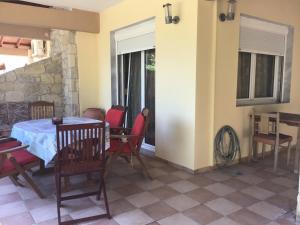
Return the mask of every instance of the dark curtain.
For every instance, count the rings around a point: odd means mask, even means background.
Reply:
[[[127,122],[126,126],[130,128],[132,127],[134,120],[137,115],[141,110],[141,52],[136,52],[134,53],[130,53],[129,60],[128,68],[129,87],[127,88],[128,92],[128,101],[127,108],[128,106],[127,118]]]
[[[155,146],[155,50],[153,49],[154,50],[149,50],[145,51],[145,105],[149,110],[150,111],[148,128],[146,132],[145,141],[148,144]]]

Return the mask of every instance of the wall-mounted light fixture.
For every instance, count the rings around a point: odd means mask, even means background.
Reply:
[[[175,24],[179,23],[180,19],[178,16],[174,16],[173,18],[172,13],[172,4],[168,3],[166,4],[164,4],[163,7],[165,11],[165,23],[168,24],[173,24],[171,23]]]
[[[220,21],[224,22],[225,20],[230,21],[234,20],[235,16],[235,10],[236,4],[236,0],[228,0],[228,3],[227,14],[223,13],[222,12],[219,16]]]

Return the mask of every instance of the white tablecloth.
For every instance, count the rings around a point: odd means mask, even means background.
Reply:
[[[56,126],[52,124],[52,119],[41,119],[39,120],[33,120],[16,123],[13,127],[11,136],[19,140],[25,145],[29,145],[28,151],[40,158],[44,160],[46,165],[53,159],[56,154],[57,150],[56,137]],[[64,124],[78,124],[95,123],[100,121],[92,119],[87,118],[73,117],[66,117],[62,119]],[[106,129],[105,134],[106,138],[105,143],[105,148],[107,149],[110,147],[109,136],[110,135],[109,130],[109,125],[110,124],[106,123]]]

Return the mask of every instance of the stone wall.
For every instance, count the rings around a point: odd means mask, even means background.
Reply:
[[[59,54],[53,57],[31,64],[26,66],[4,74],[0,76],[0,103],[15,102],[28,102],[41,100],[50,101],[54,101],[55,105],[55,113],[59,116],[63,115],[64,108],[63,107],[63,96],[62,73],[62,64],[61,55]]]
[[[62,69],[63,81],[62,79],[63,87],[63,92],[64,116],[79,116],[80,112],[79,111],[80,107],[79,106],[79,84],[77,58],[77,48],[76,44],[75,39],[76,32],[71,31],[57,30],[52,30],[50,35],[51,43],[51,56],[53,57],[57,55],[61,55],[62,61]]]

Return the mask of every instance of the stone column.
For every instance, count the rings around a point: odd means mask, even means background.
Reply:
[[[56,30],[52,30],[50,35],[51,39],[51,56],[58,55],[56,54],[61,54],[62,59],[63,91],[64,111],[63,116],[79,116],[80,112],[79,111],[79,93],[78,76],[77,53],[77,49],[76,45],[75,38],[76,33],[74,31]]]

